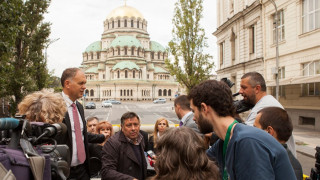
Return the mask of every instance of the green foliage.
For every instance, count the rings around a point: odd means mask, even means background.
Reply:
[[[214,63],[209,61],[213,57],[203,52],[204,48],[208,47],[206,40],[204,29],[200,27],[200,20],[202,16],[203,7],[202,6],[203,0],[179,0],[175,5],[175,13],[173,19],[174,28],[172,29],[173,39],[169,43],[170,53],[174,56],[173,64],[168,58],[165,62],[171,74],[175,76],[178,82],[186,86],[188,92],[196,85],[202,81],[209,79]]]
[[[44,18],[43,16],[47,11],[47,9],[51,0],[6,0],[2,1],[0,0],[0,22],[0,55],[1,59],[0,64],[0,82],[1,86],[0,95],[2,97],[6,96],[11,98],[11,111],[14,115],[17,105],[27,93],[41,89],[48,86],[48,82],[49,74],[46,66],[47,64],[43,54],[43,50],[48,42],[48,38],[50,33],[50,24],[42,22]]]

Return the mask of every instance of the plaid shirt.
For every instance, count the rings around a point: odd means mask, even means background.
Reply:
[[[134,141],[127,137],[125,138],[129,141],[128,142],[134,145],[139,145],[141,142],[143,138],[143,136],[139,133],[136,143]]]

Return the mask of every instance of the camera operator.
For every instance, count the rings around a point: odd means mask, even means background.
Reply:
[[[68,130],[68,136],[60,143],[66,144],[70,147],[71,153],[71,163],[70,174],[69,179],[79,179],[86,180],[90,179],[89,160],[88,139],[85,119],[84,116],[84,111],[83,106],[76,100],[82,97],[86,88],[86,79],[83,71],[78,68],[69,68],[64,70],[61,77],[61,82],[63,89],[62,95],[65,101],[68,110],[63,121],[66,125]]]
[[[253,124],[257,115],[257,112],[264,108],[269,107],[278,107],[284,109],[282,105],[271,95],[267,95],[266,90],[266,85],[265,81],[263,77],[260,73],[256,72],[251,72],[244,74],[241,78],[240,88],[239,93],[243,96],[243,100],[248,103],[254,105],[252,109],[245,122],[248,125],[253,126]],[[286,144],[288,145],[288,148],[292,153],[296,158],[296,154],[295,143],[292,135],[290,137]]]

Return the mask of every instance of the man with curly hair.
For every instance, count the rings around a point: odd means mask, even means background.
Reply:
[[[207,152],[208,156],[215,159],[218,163],[223,179],[239,180],[244,179],[296,179],[286,151],[281,145],[281,144],[265,132],[260,129],[238,123],[234,118],[235,110],[233,104],[232,94],[230,89],[225,83],[214,80],[209,80],[199,84],[192,89],[188,96],[190,100],[191,108],[194,113],[194,119],[199,126],[211,126],[219,139]]]

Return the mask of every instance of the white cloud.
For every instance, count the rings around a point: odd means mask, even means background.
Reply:
[[[114,0],[69,0],[65,1],[59,0],[51,1],[51,3],[44,20],[52,23],[50,39],[60,38],[59,40],[51,44],[48,48],[48,66],[49,70],[55,69],[55,75],[60,77],[63,70],[69,67],[77,67],[81,65],[82,59],[82,53],[90,43],[101,39],[101,35],[103,31],[103,22],[110,12],[117,7],[124,5],[124,1]],[[129,0],[126,4],[133,7],[140,11],[148,22],[148,32],[152,40],[159,42],[166,47],[172,36],[172,22],[175,0]],[[206,32],[206,36],[208,39],[209,48],[205,51],[209,53],[216,59],[216,39],[212,34],[216,29],[216,2],[212,0],[204,0],[203,7],[204,7],[203,18],[201,22]]]

